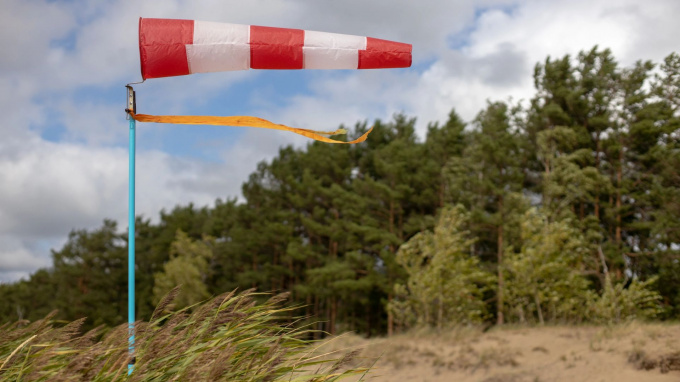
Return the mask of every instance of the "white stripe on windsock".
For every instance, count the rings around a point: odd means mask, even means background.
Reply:
[[[358,50],[342,49],[336,49],[309,47],[304,46],[303,49],[304,69],[358,69],[359,55]]]
[[[245,25],[198,21],[194,21],[193,44],[186,44],[187,59],[191,73],[203,73],[224,71],[245,70],[250,69],[250,52],[249,37],[250,25]]]
[[[246,70],[250,69],[250,46],[247,44],[222,44],[200,45],[192,44],[194,45],[186,45],[187,59],[190,73],[204,73],[224,71]]]
[[[198,21],[194,21],[193,40],[193,45],[214,44],[248,44],[250,39],[250,26],[246,25]]]
[[[362,49],[366,49],[366,37],[313,31],[305,31],[303,51],[305,69],[358,69],[359,55],[358,51]]]
[[[305,31],[304,42],[304,47],[317,47],[335,49],[344,49],[359,50],[366,49],[366,36],[359,36],[339,34],[314,31]]]

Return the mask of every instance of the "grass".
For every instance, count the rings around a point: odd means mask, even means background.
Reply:
[[[129,376],[127,372],[129,363],[127,323],[106,331],[101,326],[83,334],[80,330],[85,318],[65,324],[54,321],[55,311],[41,320],[31,323],[24,321],[0,326],[0,381],[263,381],[335,381],[348,376],[365,375],[367,368],[346,368],[357,352],[325,354],[322,358],[310,351],[309,330],[294,327],[280,318],[288,311],[280,306],[286,295],[273,296],[264,303],[256,304],[255,298],[263,296],[250,290],[237,294],[233,292],[216,297],[202,304],[174,312],[167,312],[179,290],[175,288],[159,304],[149,322],[136,322],[136,353],[134,372]]]

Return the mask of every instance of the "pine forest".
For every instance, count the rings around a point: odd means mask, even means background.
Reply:
[[[416,116],[398,114],[388,121],[361,121],[349,131],[354,137],[374,127],[366,142],[354,145],[332,145],[313,141],[304,148],[282,147],[274,159],[260,163],[242,186],[242,198],[217,199],[210,208],[184,204],[159,213],[161,218],[137,217],[137,310],[139,319],[148,321],[160,299],[177,285],[183,285],[175,305],[185,308],[229,291],[290,292],[285,313],[289,322],[314,329],[313,337],[352,331],[367,337],[396,334],[421,325],[439,329],[462,325],[617,323],[633,319],[676,320],[680,315],[680,55],[673,53],[661,62],[638,62],[628,67],[620,65],[610,50],[594,47],[575,56],[549,57],[535,65],[533,99],[519,101],[491,99],[472,121],[462,121],[452,104],[447,120],[428,123],[426,135],[416,135]],[[52,251],[52,266],[15,283],[0,285],[0,323],[40,319],[56,309],[58,319],[71,321],[86,317],[85,328],[121,325],[127,318],[127,232],[114,221],[105,219],[97,230],[73,229],[63,247]]]

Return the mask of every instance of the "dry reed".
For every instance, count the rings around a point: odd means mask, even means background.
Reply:
[[[366,369],[352,369],[341,371],[357,353],[352,352],[335,359],[321,361],[309,355],[308,330],[297,329],[284,319],[289,310],[280,306],[287,294],[275,295],[261,305],[255,302],[262,294],[249,290],[237,294],[235,291],[218,296],[202,304],[183,309],[177,312],[167,312],[180,289],[175,288],[159,302],[150,322],[136,323],[135,365],[133,374],[128,375],[127,370],[130,359],[127,340],[127,323],[113,328],[102,336],[104,328],[100,327],[81,335],[80,329],[85,319],[76,320],[59,328],[54,320],[55,312],[33,323],[23,321],[14,325],[0,325],[0,381],[263,381],[335,381],[347,376],[366,373]]]

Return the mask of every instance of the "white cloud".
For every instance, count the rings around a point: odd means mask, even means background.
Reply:
[[[46,248],[31,248],[31,241],[35,243],[34,239],[28,242],[23,242],[14,235],[0,235],[0,264],[3,264],[0,268],[0,283],[7,280],[14,280],[28,276],[28,274],[36,269],[50,265],[50,258],[45,255]]]
[[[44,65],[45,53],[49,48],[52,41],[62,38],[69,32],[74,25],[74,16],[63,7],[57,4],[38,0],[3,0],[3,10],[0,14],[0,48],[3,53],[0,59],[0,71],[14,71],[37,70]],[[39,15],[49,15],[49,22]]]

